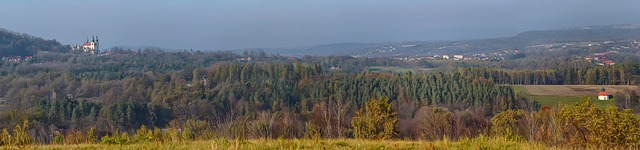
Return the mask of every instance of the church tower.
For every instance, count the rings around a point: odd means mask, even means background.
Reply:
[[[85,53],[89,53],[93,55],[97,55],[101,53],[99,46],[101,46],[100,45],[99,41],[98,36],[93,35],[95,36],[91,36],[91,38],[87,37],[87,39],[82,46],[82,47],[75,46],[72,48],[77,49],[82,48],[82,49]]]
[[[93,37],[95,38],[93,42],[94,42],[94,55],[98,55],[100,52],[99,45],[99,41],[98,36]]]

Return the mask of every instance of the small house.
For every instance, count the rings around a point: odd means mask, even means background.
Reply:
[[[606,92],[604,88],[602,88],[600,92],[598,94],[598,99],[601,100],[609,100],[609,96],[607,92]]]

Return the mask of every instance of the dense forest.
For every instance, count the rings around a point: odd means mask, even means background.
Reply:
[[[459,69],[466,74],[476,78],[484,78],[500,84],[536,85],[574,85],[578,84],[589,85],[636,85],[640,84],[639,67],[640,67],[638,63],[628,62],[620,65],[610,66],[600,66],[576,68],[573,67],[569,68],[553,70],[506,70],[486,68],[473,68]]]
[[[112,54],[98,57],[84,54],[38,51],[34,58],[19,63],[3,61],[0,67],[0,92],[4,104],[0,105],[0,128],[11,129],[5,132],[15,138],[28,136],[27,143],[89,143],[101,141],[105,143],[129,143],[138,140],[165,140],[172,135],[182,139],[243,138],[370,138],[383,139],[394,138],[430,140],[471,138],[484,135],[500,135],[516,140],[540,141],[550,145],[566,145],[581,146],[595,143],[599,140],[616,139],[595,134],[602,130],[596,121],[594,128],[581,128],[575,115],[580,113],[617,114],[604,119],[621,119],[631,124],[637,122],[632,110],[620,111],[616,109],[599,110],[587,101],[580,105],[557,108],[550,108],[518,96],[508,84],[638,84],[639,63],[630,62],[612,66],[594,66],[576,61],[567,61],[563,58],[551,59],[547,62],[512,60],[526,66],[530,63],[540,64],[538,70],[512,69],[506,67],[488,68],[494,65],[508,65],[503,62],[485,62],[403,61],[385,58],[358,58],[337,56],[292,58],[258,52],[166,52],[158,50],[114,50]],[[366,66],[399,66],[403,65],[426,66],[441,68],[425,73],[403,72],[369,72]],[[615,129],[626,132],[620,134],[637,134],[639,127],[625,127]],[[584,141],[574,140],[576,130],[589,134]],[[617,142],[633,146],[634,139]],[[129,138],[128,135],[147,136],[151,138]],[[330,70],[335,66],[340,66],[342,70]]]

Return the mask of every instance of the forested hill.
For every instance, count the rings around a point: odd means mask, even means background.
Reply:
[[[375,43],[344,43],[292,48],[264,49],[268,52],[286,55],[349,55],[361,57],[387,57],[391,56],[395,57],[418,56],[448,55],[457,54],[470,54],[491,53],[497,51],[512,49],[527,51],[529,47],[550,44],[566,43],[587,42],[610,41],[623,40],[640,39],[640,24],[629,24],[626,25],[592,26],[550,30],[539,30],[523,32],[513,36],[508,37],[466,40],[438,41],[417,41],[397,42]]]
[[[640,25],[613,25],[609,26],[596,26],[576,28],[553,30],[535,31],[531,31],[523,32],[508,39],[512,42],[520,43],[522,45],[530,45],[550,43],[565,42],[595,41],[619,40],[628,39],[635,39],[640,38]]]
[[[63,45],[55,40],[46,40],[41,38],[26,34],[19,33],[0,28],[0,57],[21,56],[27,56],[35,54],[38,51],[44,51],[65,52],[70,50],[70,47],[67,45]]]

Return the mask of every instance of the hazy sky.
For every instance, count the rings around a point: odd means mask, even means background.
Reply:
[[[49,39],[55,39],[64,44],[82,43],[87,36],[99,35],[102,48],[117,46],[156,46],[175,49],[183,48],[187,49],[212,50],[263,47],[283,47],[313,45],[346,42],[389,42],[423,40],[446,40],[500,37],[511,36],[523,31],[561,28],[594,25],[640,23],[640,1],[636,0],[179,0],[108,0],[104,1],[86,0],[15,0],[1,2],[0,7],[0,27]]]

